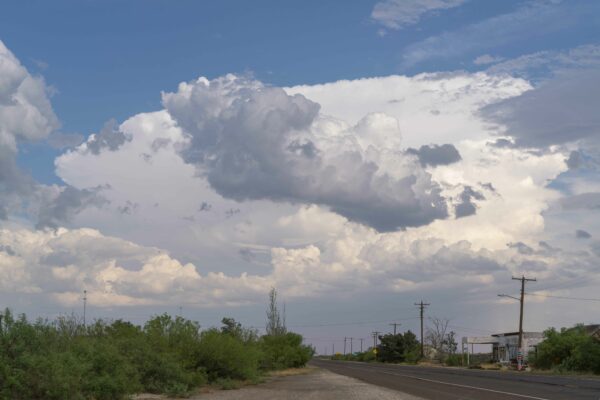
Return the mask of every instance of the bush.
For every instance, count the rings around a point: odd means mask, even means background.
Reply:
[[[462,366],[463,362],[463,360],[462,355],[458,354],[449,354],[444,361],[444,363],[448,366]]]
[[[416,362],[419,358],[419,344],[415,335],[410,331],[408,331],[403,334],[401,333],[395,335],[389,334],[380,337],[380,343],[377,348],[378,349],[377,360],[384,362]]]
[[[245,343],[232,335],[222,333],[215,329],[211,329],[202,333],[201,340],[193,353],[193,357],[196,361],[197,366],[205,368],[210,382],[222,378],[228,378],[242,380],[248,380],[255,379],[259,373],[259,367],[262,354],[259,349],[258,344],[254,342],[249,342]]]
[[[243,381],[259,382],[263,370],[303,366],[312,355],[312,348],[302,345],[302,336],[293,333],[259,338],[255,331],[246,329],[231,319],[225,319],[222,330],[212,329],[200,333],[199,325],[195,322],[167,315],[155,316],[142,327],[120,320],[111,322],[99,320],[86,327],[74,316],[62,317],[52,322],[40,320],[31,324],[24,315],[15,318],[7,309],[0,317],[0,400],[53,399],[93,400],[124,399],[137,392],[163,393],[176,397],[184,397],[200,386],[210,383],[226,388],[235,388]]]
[[[562,329],[559,333],[556,329],[552,328],[544,332],[546,339],[538,345],[537,352],[533,360],[535,367],[543,369],[554,369],[565,371],[591,372],[596,374],[600,374],[600,342],[586,334],[583,326],[577,326],[570,329]]]
[[[304,367],[313,355],[315,351],[309,346],[302,345],[302,336],[297,334],[288,332],[280,335],[266,335],[261,338],[261,348],[264,354],[262,362],[262,368],[268,370],[278,370],[288,368],[295,368]]]

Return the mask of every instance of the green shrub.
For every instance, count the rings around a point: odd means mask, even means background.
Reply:
[[[137,392],[163,393],[176,397],[187,397],[198,387],[212,383],[228,389],[238,387],[241,381],[258,383],[264,370],[270,369],[303,366],[312,355],[312,348],[302,345],[302,337],[293,333],[260,339],[256,331],[243,328],[232,319],[226,318],[222,329],[210,329],[201,333],[199,325],[195,322],[164,314],[152,318],[142,327],[123,321],[95,321],[86,327],[75,316],[63,316],[52,322],[41,320],[31,324],[24,315],[16,317],[7,309],[0,317],[0,400],[64,400],[93,400],[124,399]]]
[[[220,378],[227,378],[243,380],[250,380],[256,378],[259,373],[259,366],[262,355],[256,342],[245,343],[233,336],[219,331],[215,329],[211,329],[202,333],[200,342],[195,349],[193,355],[197,365],[205,368],[210,382]]]
[[[261,338],[261,348],[264,354],[262,365],[263,368],[269,370],[278,370],[288,368],[295,368],[304,367],[313,355],[314,351],[311,347],[302,344],[303,339],[301,335],[289,332],[281,335],[266,335]]]
[[[461,366],[463,362],[462,355],[458,354],[450,354],[445,358],[444,363],[448,366]]]
[[[377,348],[378,349],[377,360],[384,362],[416,362],[419,358],[419,344],[415,335],[410,331],[408,331],[403,334],[401,333],[395,335],[389,334],[380,337],[380,343]]]
[[[592,372],[596,374],[600,374],[600,342],[586,334],[582,326],[577,326],[570,329],[562,329],[559,333],[556,329],[552,328],[544,332],[546,339],[538,345],[537,354],[532,361],[537,368],[546,369],[554,369],[566,371]]]

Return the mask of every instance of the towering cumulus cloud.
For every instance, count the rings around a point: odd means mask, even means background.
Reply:
[[[320,204],[349,219],[372,227],[379,231],[391,231],[409,226],[419,226],[447,216],[447,206],[440,189],[414,156],[405,155],[398,146],[400,135],[397,120],[382,114],[368,115],[355,126],[323,115],[319,111],[319,105],[298,94],[289,96],[282,88],[268,87],[257,81],[232,75],[228,75],[211,81],[201,78],[193,82],[181,84],[177,93],[163,93],[163,105],[190,138],[189,143],[182,153],[186,162],[194,164],[199,174],[205,176],[213,188],[222,196],[240,201],[251,199],[265,199],[295,203]],[[381,134],[393,136],[386,146],[371,139]]]

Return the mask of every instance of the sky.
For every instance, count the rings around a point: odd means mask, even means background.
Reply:
[[[35,0],[3,3],[0,15],[0,303],[32,317],[52,318],[65,313],[81,314],[83,290],[87,290],[88,317],[125,318],[138,323],[163,312],[182,315],[210,328],[226,316],[263,330],[268,290],[275,286],[286,309],[288,328],[303,334],[319,353],[342,349],[344,336],[369,340],[371,331],[390,332],[392,322],[418,332],[418,301],[430,303],[425,316],[449,319],[458,336],[513,331],[518,327],[518,303],[497,294],[518,295],[519,286],[512,276],[536,277],[527,287],[525,330],[599,322],[600,208],[600,3],[593,1],[376,0],[283,2],[279,1]]]

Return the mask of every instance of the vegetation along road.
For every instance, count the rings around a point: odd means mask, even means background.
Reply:
[[[600,400],[600,380],[550,375],[539,375],[494,371],[468,370],[464,369],[353,362],[313,359],[310,364],[336,373],[359,379],[365,382],[392,389],[425,399],[440,400],[466,400],[470,399],[501,400],[521,399],[542,400]]]

